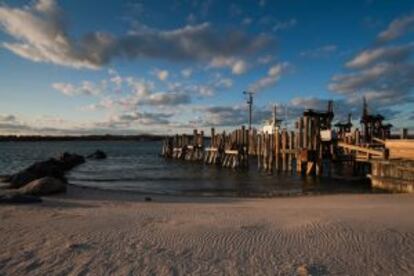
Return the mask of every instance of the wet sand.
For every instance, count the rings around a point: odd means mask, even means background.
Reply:
[[[69,186],[68,194],[47,198],[41,204],[29,205],[0,205],[0,241],[2,249],[0,253],[0,275],[55,275],[59,274],[92,275],[184,275],[295,275],[300,272],[307,272],[313,275],[414,275],[414,195],[394,194],[332,195],[276,198],[240,198],[152,196],[153,202],[144,202],[144,195],[121,192],[110,192]]]

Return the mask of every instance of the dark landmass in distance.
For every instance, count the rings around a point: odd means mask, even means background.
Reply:
[[[0,141],[159,141],[166,137],[162,135],[156,135],[144,134],[142,135],[96,135],[74,136],[52,136],[30,135],[0,135]]]

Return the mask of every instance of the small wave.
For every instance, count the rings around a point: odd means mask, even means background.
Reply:
[[[69,181],[90,182],[129,182],[138,181],[136,182],[143,181],[183,181],[194,180],[192,179],[177,177],[156,177],[158,178],[152,177],[141,177],[121,178],[84,178],[68,177]]]

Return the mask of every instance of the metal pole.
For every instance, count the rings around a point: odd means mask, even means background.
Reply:
[[[243,94],[248,95],[247,103],[249,107],[249,131],[251,130],[252,120],[252,113],[253,97],[253,92],[250,92],[244,91]]]
[[[249,130],[251,130],[252,120],[252,110],[253,98],[251,94],[249,96]]]

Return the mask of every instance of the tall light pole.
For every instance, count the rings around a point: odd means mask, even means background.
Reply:
[[[251,130],[252,120],[252,112],[253,98],[253,94],[255,93],[247,91],[243,91],[243,95],[244,93],[247,97],[247,103],[249,107],[249,130]]]

